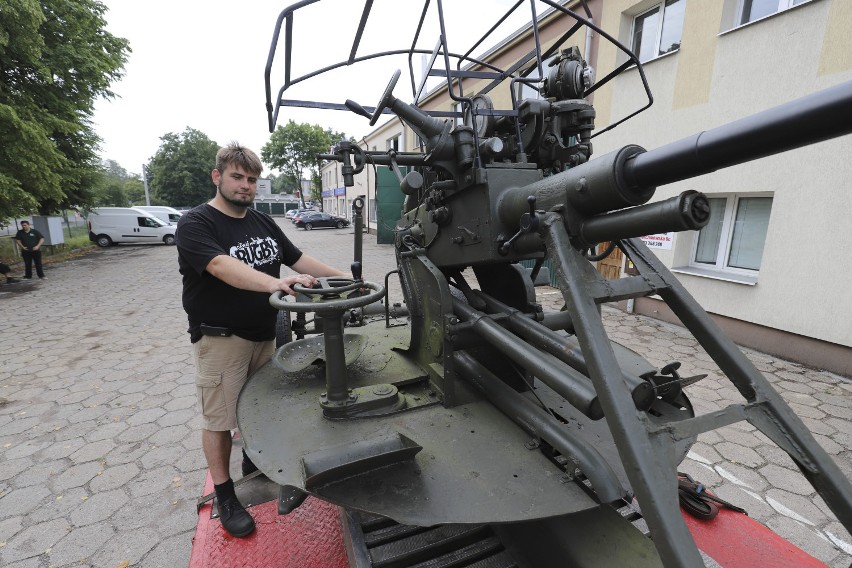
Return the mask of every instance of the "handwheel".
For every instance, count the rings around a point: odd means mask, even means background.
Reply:
[[[312,301],[300,301],[292,302],[284,300],[285,292],[279,291],[271,295],[270,304],[277,309],[304,313],[315,312],[319,315],[328,313],[341,312],[351,309],[364,306],[379,300],[385,295],[385,288],[381,285],[343,277],[324,277],[318,279],[319,287],[310,288],[297,284],[293,285],[293,290],[312,298]],[[370,293],[353,297],[340,298],[339,295],[362,289],[373,290]]]

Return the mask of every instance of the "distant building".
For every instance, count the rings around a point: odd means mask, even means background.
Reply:
[[[301,206],[298,201],[298,198],[288,194],[281,194],[261,195],[259,190],[254,202],[254,208],[259,211],[272,215],[284,215],[287,210],[297,208]]]

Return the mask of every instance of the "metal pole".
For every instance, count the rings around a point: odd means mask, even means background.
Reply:
[[[148,184],[147,175],[147,169],[145,163],[142,166],[142,174],[145,196],[145,200],[146,206],[151,206],[150,201]]]
[[[363,264],[363,226],[364,226],[362,213],[363,207],[363,199],[359,196],[353,200],[352,207],[354,229],[355,233],[354,244],[354,261]]]
[[[346,369],[344,345],[344,327],[342,319],[343,312],[336,312],[332,314],[326,314],[323,318],[324,341],[326,372],[326,398],[328,402],[326,412],[332,414],[339,410],[345,410],[345,406],[349,401],[349,392]]]

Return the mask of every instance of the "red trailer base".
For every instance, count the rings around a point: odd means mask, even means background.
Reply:
[[[686,523],[698,547],[724,568],[826,568],[826,565],[776,534],[766,527],[748,516],[726,509],[720,509],[719,513],[713,520],[700,520],[683,512]]]
[[[218,518],[211,518],[213,507],[212,502],[201,506],[189,566],[193,568],[344,568],[348,567],[337,506],[309,496],[302,505],[288,515],[279,516],[275,499],[249,508],[256,523],[256,531],[246,538],[234,538],[224,530]],[[208,472],[204,495],[213,491],[213,483]]]
[[[200,508],[189,568],[347,568],[349,564],[345,548],[339,507],[310,496],[303,504],[288,515],[278,515],[276,499],[250,507],[257,526],[256,532],[245,538],[234,538],[225,532],[218,518],[211,518],[213,503],[206,503]],[[700,520],[683,513],[687,525],[698,547],[717,564],[725,568],[826,568],[826,565],[777,535],[750,517],[722,508],[716,518],[710,521]],[[204,494],[213,492],[213,483],[208,473]]]

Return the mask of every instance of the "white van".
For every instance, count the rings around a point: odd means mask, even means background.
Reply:
[[[149,213],[135,208],[107,207],[93,209],[88,216],[89,238],[103,248],[116,243],[156,243],[161,242],[167,245],[173,245],[175,241],[175,226],[168,224]]]
[[[171,207],[165,206],[136,206],[133,208],[145,211],[155,216],[161,220],[169,224],[176,225],[182,215],[182,212]]]

